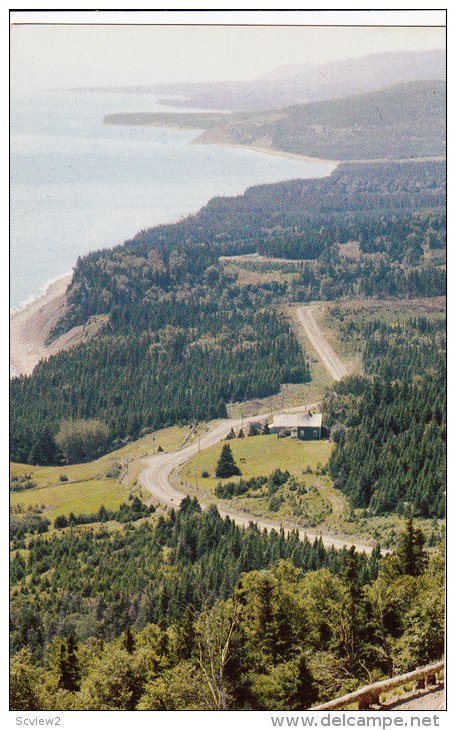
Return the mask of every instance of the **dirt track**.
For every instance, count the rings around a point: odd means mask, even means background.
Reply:
[[[327,341],[315,319],[312,307],[300,307],[296,312],[297,317],[305,333],[311,344],[321,359],[324,365],[335,381],[340,380],[348,374],[348,369]]]

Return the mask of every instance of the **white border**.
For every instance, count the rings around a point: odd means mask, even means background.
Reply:
[[[29,3],[14,3],[14,10],[19,11],[22,5],[26,11],[11,13],[11,23],[26,23],[156,24],[261,25],[385,25],[446,26],[445,7],[429,8],[429,3],[402,3],[403,10],[381,10],[382,3],[378,3],[375,10],[358,7],[354,9],[333,9],[337,3],[320,4],[319,11],[296,7],[296,11],[262,9],[245,11],[232,5],[221,9],[219,3],[216,11],[176,8],[168,2],[168,10],[154,10],[142,8],[127,12],[113,8],[117,3],[99,3],[97,9],[101,12],[83,12],[95,9],[82,2],[76,12],[70,5],[66,11],[60,3],[47,3],[48,9],[44,12],[29,11]],[[164,713],[86,712],[80,713],[8,712],[8,642],[7,638],[8,606],[4,599],[1,614],[4,630],[1,637],[0,690],[0,712],[6,727],[19,727],[17,718],[27,719],[29,725],[43,724],[59,715],[61,728],[93,728],[107,726],[123,729],[130,721],[140,728],[169,728],[181,726],[198,729],[212,728],[215,721],[220,728],[231,728],[234,722],[239,727],[259,728],[272,728],[271,715],[290,717],[314,715],[319,725],[326,713],[287,712],[283,713],[259,712],[214,713],[194,712]],[[339,718],[338,727],[356,726],[361,718],[387,716],[393,728],[397,717],[401,727],[409,723],[411,716],[429,717],[427,727],[454,728],[456,716],[450,690],[448,699],[450,711],[443,713],[395,713],[348,712],[331,713]],[[7,330],[6,320],[8,283],[6,233],[0,252],[1,295],[5,298],[3,327]],[[9,29],[5,24],[2,47],[3,59],[3,89],[7,90],[9,85],[8,57]],[[9,364],[5,356],[1,371],[6,388],[0,394],[4,414],[8,409],[8,392]],[[6,172],[3,182],[1,201],[3,218],[6,227],[8,219],[8,176]],[[448,623],[450,655],[455,654],[451,619]],[[2,585],[7,586],[8,574],[7,560],[2,560]],[[2,153],[3,171],[8,171],[8,150],[4,143]],[[4,532],[4,555],[8,555],[7,522],[5,518]],[[3,444],[7,444],[7,425],[4,418]],[[449,543],[451,554],[455,554],[455,544],[450,536]],[[450,585],[448,598],[453,608],[453,592]],[[454,243],[450,234],[450,261],[452,260],[451,247]],[[449,507],[452,503],[451,492],[452,485],[450,481]],[[6,474],[8,455],[4,449]],[[8,120],[4,130],[6,140],[8,133]],[[289,8],[297,4],[289,1]],[[5,485],[4,492],[6,498],[7,490]],[[228,13],[224,10],[237,10]]]

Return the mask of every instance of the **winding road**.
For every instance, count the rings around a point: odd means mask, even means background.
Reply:
[[[146,503],[158,502],[167,506],[177,508],[186,495],[175,487],[170,480],[171,474],[189,460],[199,451],[210,447],[223,440],[232,428],[236,429],[241,427],[242,419],[227,419],[218,423],[196,441],[189,445],[174,452],[166,453],[157,453],[145,459],[146,467],[139,475],[139,481],[151,494]],[[364,551],[369,554],[372,550],[372,546],[359,540],[358,536],[355,541],[349,537],[335,536],[318,529],[301,528],[297,525],[288,529],[297,529],[302,540],[306,536],[311,540],[317,537],[322,539],[323,544],[327,547],[333,546],[337,548],[354,545],[358,551]],[[232,508],[225,507],[217,503],[218,510],[222,517],[229,516],[237,525],[247,527],[252,521],[261,529],[278,531],[284,526],[280,523],[239,512]],[[264,414],[249,418],[249,422],[265,420],[270,414]],[[309,409],[313,404],[288,410],[299,411]],[[199,495],[197,496],[203,507],[207,507],[209,503]]]
[[[170,480],[171,474],[188,461],[200,450],[208,448],[223,440],[231,430],[241,428],[242,419],[227,419],[216,424],[195,442],[172,453],[157,453],[144,460],[147,466],[139,476],[140,483],[150,492],[151,496],[146,502],[150,504],[155,501],[171,507],[177,507],[186,495],[174,487]],[[339,380],[347,374],[347,369],[326,340],[316,322],[311,307],[302,307],[296,311],[306,335],[334,379]],[[316,537],[321,538],[325,546],[339,548],[354,545],[358,551],[372,552],[372,546],[356,537],[356,542],[349,536],[335,536],[318,529],[299,528],[296,524],[292,529],[297,529],[301,538],[307,537],[312,540]],[[222,517],[229,516],[238,526],[247,526],[253,521],[260,529],[279,530],[284,526],[280,523],[263,519],[216,504]],[[299,412],[314,408],[318,405],[314,403],[286,409],[286,412]],[[266,413],[248,419],[249,422],[265,420],[273,414]],[[204,497],[199,498],[205,507]]]

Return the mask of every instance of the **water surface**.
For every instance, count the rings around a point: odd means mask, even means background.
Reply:
[[[189,144],[198,135],[195,131],[104,125],[102,121],[105,114],[123,111],[164,111],[153,97],[145,95],[53,91],[31,96],[12,94],[11,126],[11,307],[15,308],[37,295],[48,282],[71,270],[79,256],[94,250],[122,243],[140,230],[159,223],[171,222],[196,211],[213,196],[240,194],[251,185],[297,178],[319,177],[329,174],[334,166],[330,163],[309,163],[231,147]],[[180,110],[167,107],[167,112]]]

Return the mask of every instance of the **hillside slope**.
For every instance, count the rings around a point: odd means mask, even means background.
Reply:
[[[365,160],[443,156],[445,152],[445,82],[438,80],[402,84],[378,91],[336,99],[292,106],[284,109],[246,115],[238,115],[227,123],[216,125],[204,131],[197,140],[202,143],[227,143],[260,147],[319,158],[343,160]]]
[[[445,49],[436,49],[431,51],[384,53],[372,54],[359,58],[350,58],[317,65],[309,64],[296,64],[280,67],[261,77],[244,81],[153,84],[143,86],[91,89],[95,91],[120,91],[124,93],[146,93],[179,96],[179,103],[181,107],[239,111],[279,108],[298,103],[329,99],[338,96],[370,92],[390,85],[427,79],[445,79]],[[175,105],[175,98],[164,98],[161,103]]]

